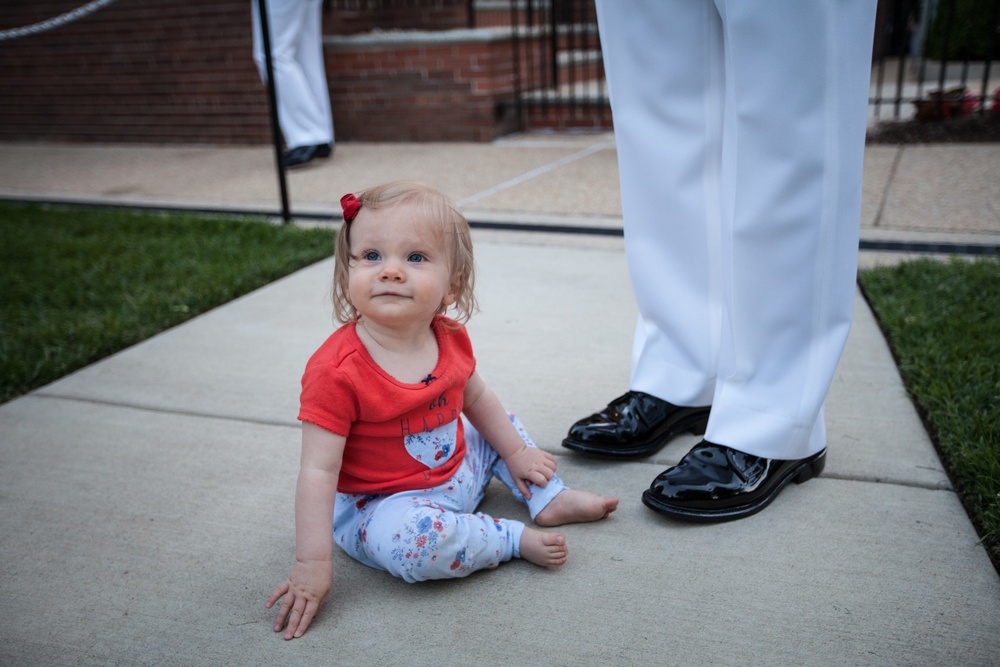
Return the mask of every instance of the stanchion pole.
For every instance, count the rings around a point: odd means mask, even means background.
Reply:
[[[286,178],[278,113],[276,86],[273,71],[272,56],[268,18],[266,7],[266,0],[257,0],[262,37],[262,42],[265,58],[271,127],[277,167],[281,202],[282,216],[284,223],[288,224],[291,220],[288,197]]]

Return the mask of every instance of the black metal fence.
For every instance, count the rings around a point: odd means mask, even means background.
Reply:
[[[518,104],[544,113],[557,111],[569,118],[582,115],[609,116],[608,97],[595,9],[593,0],[514,0],[510,3],[513,44],[518,63]]]
[[[878,0],[871,82],[870,121],[944,117],[1000,108],[1000,0]],[[485,28],[510,27],[515,60],[517,108],[565,110],[572,113],[606,114],[608,102],[594,0],[327,0],[333,8],[386,17],[401,16],[407,26],[427,29],[457,27]],[[414,21],[414,16],[430,16],[445,9],[460,17],[446,25],[448,21]]]
[[[870,104],[873,120],[898,120],[913,117],[924,119],[942,118],[993,109],[1000,110],[1000,73],[996,65],[1000,51],[1000,0],[880,0],[876,28]]]
[[[879,0],[871,78],[870,121],[942,118],[1000,108],[1000,0]],[[523,26],[514,32],[514,46],[524,60],[520,95],[523,104],[573,107],[597,109],[608,103],[600,50],[593,0],[511,0],[512,24]],[[541,48],[534,42],[545,41]]]

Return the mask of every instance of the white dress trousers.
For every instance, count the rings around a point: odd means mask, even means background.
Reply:
[[[323,57],[321,12],[322,0],[266,0],[278,110],[279,123],[288,149],[323,144],[332,144],[334,139],[331,109]],[[266,84],[267,76],[258,5],[257,0],[252,0],[253,57]]]
[[[876,0],[597,0],[599,26],[613,114],[620,171],[627,260],[640,315],[634,338],[631,388],[684,406],[713,405],[705,440],[767,458],[799,460],[825,448],[823,404],[851,325],[856,278],[865,131]]]

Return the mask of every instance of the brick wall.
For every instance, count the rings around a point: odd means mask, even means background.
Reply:
[[[454,30],[429,33],[389,33],[329,38],[326,56],[326,64],[338,138],[349,139],[423,141],[487,141],[517,129],[511,103],[514,87],[512,54],[507,34],[501,30]]]
[[[324,34],[352,34],[377,30],[447,30],[471,27],[474,20],[470,15],[473,3],[468,0],[330,0],[327,4],[330,10],[325,14]]]
[[[258,143],[270,141],[266,93],[251,57],[250,0],[120,0],[90,15],[47,32],[0,42],[0,139],[132,142],[226,143]],[[24,26],[56,16],[84,4],[81,0],[4,0],[0,18],[0,29]]]
[[[119,0],[79,21],[42,33],[0,42],[0,141],[39,140],[168,143],[266,143],[271,140],[266,92],[252,60],[251,0]],[[513,86],[510,46],[501,29],[421,32],[390,30],[358,35],[334,35],[370,27],[347,6],[337,9],[324,17],[327,68],[337,140],[415,141],[488,140],[515,129],[509,110]],[[0,30],[37,23],[81,6],[84,0],[3,0]],[[467,0],[437,0],[437,13],[424,13],[425,25],[452,27],[466,21]],[[367,16],[382,28],[416,20],[408,13],[391,18],[383,14]]]

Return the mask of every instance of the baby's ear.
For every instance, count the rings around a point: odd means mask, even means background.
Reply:
[[[442,299],[442,305],[446,308],[455,304],[457,300],[457,296],[459,289],[459,284],[457,281],[453,281],[449,287],[447,292]]]

